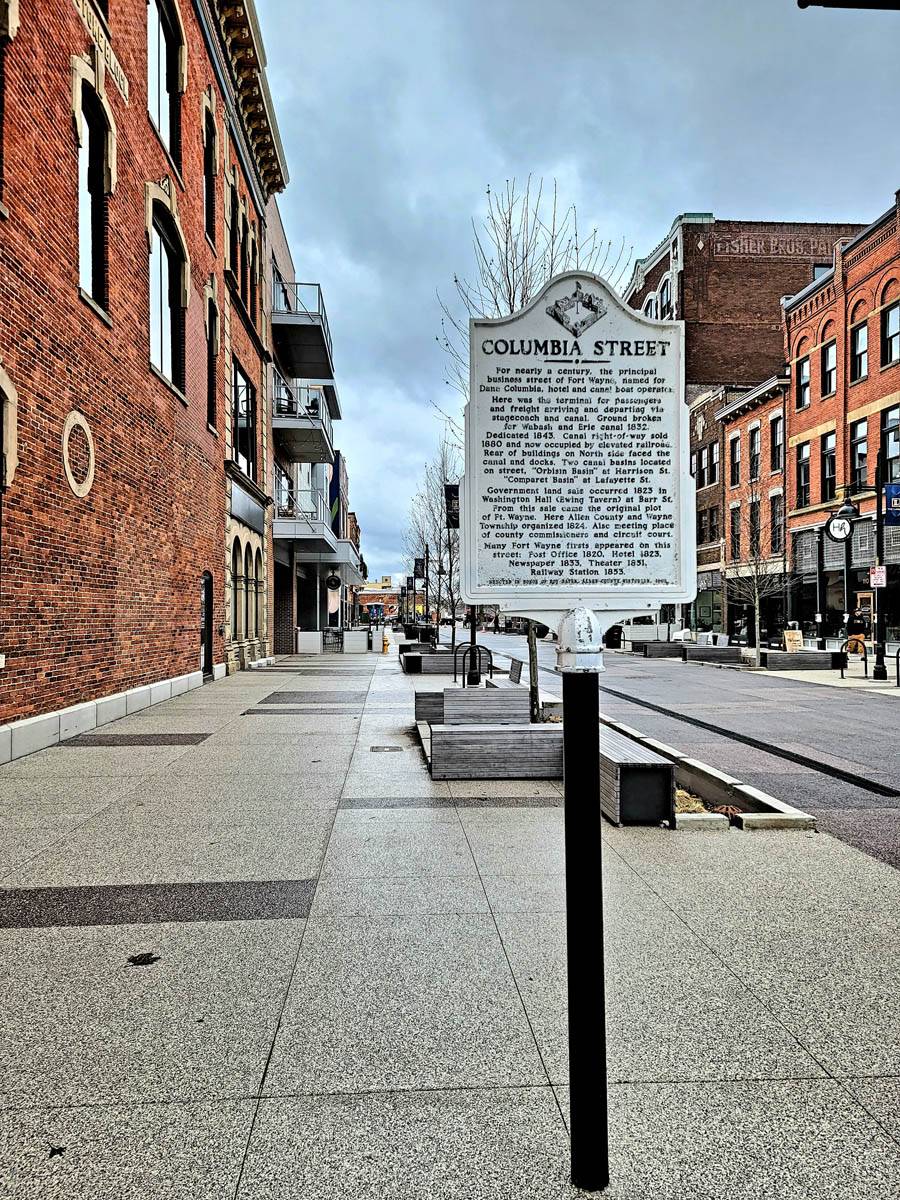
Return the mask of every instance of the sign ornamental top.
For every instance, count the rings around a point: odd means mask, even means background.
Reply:
[[[465,416],[466,469],[462,493],[462,595],[467,603],[497,603],[508,612],[533,613],[575,609],[639,611],[692,600],[696,592],[694,483],[689,474],[688,410],[684,402],[683,323],[653,321],[625,307],[602,278],[572,271],[554,278],[526,308],[509,318],[470,321],[470,394]]]

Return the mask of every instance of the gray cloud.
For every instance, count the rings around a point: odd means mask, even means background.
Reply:
[[[449,294],[453,274],[470,269],[471,218],[483,211],[485,187],[530,172],[559,180],[562,198],[578,205],[581,222],[647,253],[681,211],[713,211],[718,217],[869,221],[887,208],[900,181],[896,49],[900,39],[900,14],[797,9],[794,0],[587,0],[569,5],[536,0],[340,0],[315,4],[284,0],[257,0],[273,92],[293,182],[280,201],[299,276],[323,283],[345,416],[335,434],[348,459],[352,504],[364,529],[364,550],[372,575],[398,570],[400,536],[411,493],[441,434],[430,400],[453,405],[435,335],[440,328],[435,288]]]

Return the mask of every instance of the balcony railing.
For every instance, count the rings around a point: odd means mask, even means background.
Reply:
[[[323,388],[296,383],[291,387],[278,372],[274,371],[273,416],[301,421],[315,421],[321,423],[327,434],[329,443],[333,444],[333,430],[331,417]]]
[[[328,348],[329,357],[332,357],[332,341],[321,286],[315,283],[288,282],[276,277],[273,286],[273,314],[290,314],[307,317],[320,325]]]
[[[275,497],[276,517],[281,519],[307,522],[311,528],[320,522],[330,527],[330,516],[325,496],[321,491],[313,489],[295,489],[292,484],[281,479],[276,479]]]

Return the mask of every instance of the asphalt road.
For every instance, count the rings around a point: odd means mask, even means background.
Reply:
[[[606,653],[600,682],[603,712],[817,816],[820,828],[900,869],[900,795],[883,795],[879,790],[900,792],[900,697],[830,688],[762,674],[662,659],[648,660],[630,655]],[[542,642],[538,645],[541,689],[561,695],[561,678],[555,673],[556,651],[554,643]],[[479,642],[500,653],[527,660],[526,638],[509,635],[479,634]],[[780,751],[779,755],[735,739],[734,734]],[[855,780],[833,776],[834,770]]]

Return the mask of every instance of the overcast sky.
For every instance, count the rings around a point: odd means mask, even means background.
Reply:
[[[561,199],[578,206],[581,228],[591,225],[647,254],[681,211],[710,211],[720,218],[871,221],[889,206],[900,183],[900,13],[799,10],[793,0],[297,0],[257,0],[271,85],[292,181],[280,202],[299,278],[322,283],[333,335],[335,363],[344,416],[334,435],[348,459],[351,504],[360,520],[370,577],[400,571],[400,536],[415,486],[441,435],[431,400],[455,407],[435,337],[441,325],[435,290],[451,293],[453,275],[471,270],[471,219],[484,211],[485,188],[530,173],[559,183]]]

